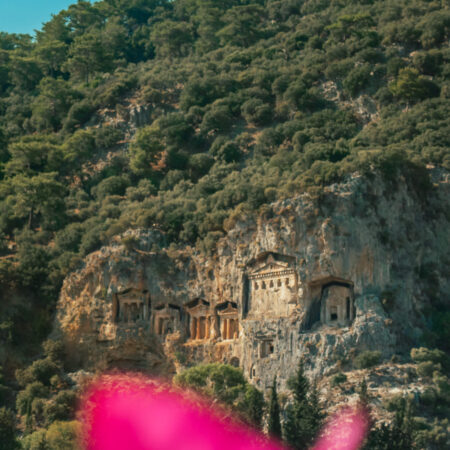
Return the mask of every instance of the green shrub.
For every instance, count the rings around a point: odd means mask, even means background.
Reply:
[[[216,133],[224,132],[229,130],[232,124],[233,118],[231,112],[227,106],[213,106],[210,110],[206,112],[200,125],[201,132],[205,135],[213,135]]]
[[[46,432],[45,428],[40,430],[36,431],[29,435],[25,436],[21,442],[22,450],[52,450],[48,445],[46,437]]]
[[[364,351],[354,358],[354,363],[355,367],[359,369],[364,369],[373,367],[379,364],[381,360],[381,351]]]
[[[439,94],[439,87],[433,82],[420,75],[416,69],[406,68],[400,70],[396,81],[393,82],[388,86],[394,96],[407,101],[418,101],[426,98],[438,96]]]
[[[255,152],[265,156],[270,156],[276,154],[279,148],[283,141],[283,135],[277,129],[273,128],[266,128],[261,134],[258,139],[255,148]]]
[[[129,176],[123,175],[121,176],[112,176],[107,178],[103,180],[96,186],[92,189],[92,193],[94,194],[97,199],[103,199],[109,195],[124,195],[126,190],[130,183]]]
[[[14,414],[12,411],[2,407],[0,410],[0,450],[12,450],[20,448],[20,444],[17,442],[15,434],[16,434],[15,419]]]
[[[75,169],[80,167],[82,163],[83,163],[94,155],[96,148],[94,134],[90,131],[82,130],[78,130],[67,139],[64,144],[64,154],[65,160],[69,166],[72,165]]]
[[[37,382],[43,383],[48,386],[52,376],[60,372],[61,368],[59,364],[55,363],[55,361],[48,357],[46,358],[34,361],[30,366],[25,369],[20,369],[16,371],[16,378],[19,383],[24,386],[30,383]]]
[[[439,419],[435,419],[431,424],[426,424],[425,429],[418,429],[415,435],[415,444],[418,448],[422,448],[445,449],[447,446],[450,438],[449,425],[449,421],[450,420],[446,419],[439,421]],[[417,420],[414,422],[417,423]]]
[[[241,159],[243,155],[241,150],[237,143],[232,141],[228,141],[223,144],[217,151],[217,157],[227,163],[237,162]]]
[[[433,362],[429,361],[425,361],[420,363],[419,363],[417,367],[417,372],[419,376],[424,377],[432,377],[433,373],[436,371],[440,371],[441,367],[440,364],[434,364]]]
[[[56,233],[55,239],[55,243],[58,248],[64,251],[77,252],[84,232],[84,226],[79,223],[71,223],[66,227]]]
[[[272,113],[273,109],[270,105],[266,104],[261,100],[256,98],[248,100],[242,105],[241,110],[243,116],[248,123],[253,123],[257,125],[262,125],[266,124],[270,122],[272,118]]]
[[[344,373],[340,372],[333,376],[333,377],[331,381],[331,385],[333,386],[337,386],[347,381],[347,377]]]
[[[27,385],[24,390],[20,391],[17,396],[16,402],[16,406],[19,414],[23,415],[27,414],[32,403],[35,398],[47,398],[49,395],[49,389],[40,382],[36,381]]]
[[[49,340],[44,341],[42,345],[44,351],[44,355],[52,361],[58,364],[64,359],[65,353],[65,349],[63,343],[60,341],[56,341],[51,339],[47,339]]]
[[[422,73],[428,75],[438,75],[440,71],[443,60],[443,56],[442,52],[436,49],[425,52],[416,52],[413,57],[413,63],[416,69]]]
[[[200,154],[195,154],[190,157],[188,165],[190,172],[190,174],[193,179],[197,179],[207,174],[214,163],[214,159],[208,154],[198,153]]]
[[[447,355],[442,351],[438,349],[430,349],[423,347],[418,348],[412,348],[410,354],[412,360],[417,363],[426,362],[432,362],[436,364],[444,364],[447,360]]]
[[[211,364],[199,365],[185,370],[174,378],[174,383],[180,386],[193,388],[218,400],[226,405],[234,407],[237,412],[250,423],[259,426],[261,422],[264,405],[264,398],[262,393],[248,383],[245,378],[241,370],[230,365],[224,364],[215,363]]]
[[[241,413],[244,419],[250,424],[260,428],[265,408],[265,403],[264,396],[261,391],[249,384],[247,384],[243,396],[238,403],[237,408]]]
[[[118,142],[124,139],[124,132],[117,128],[110,126],[104,126],[97,129],[95,133],[95,144],[97,148],[102,149],[108,149],[118,144]]]
[[[369,82],[371,78],[372,67],[368,64],[364,64],[354,68],[350,71],[346,77],[343,82],[345,89],[349,92],[351,96],[356,96],[359,92],[368,87]]]
[[[70,421],[68,422],[56,422],[47,429],[41,429],[25,437],[21,442],[23,450],[76,450],[80,431],[80,423],[76,421]]]
[[[51,425],[48,429],[46,434],[46,438],[49,448],[53,450],[75,450],[79,447],[77,444],[81,429],[80,423],[76,421],[69,421],[65,422],[56,422]]]
[[[398,411],[404,401],[404,395],[402,394],[395,394],[383,400],[383,403],[385,407],[388,411],[393,412]]]
[[[126,189],[126,196],[130,201],[134,201],[141,202],[152,196],[156,194],[157,190],[154,184],[150,180],[146,179],[141,179],[136,187],[131,186]]]
[[[98,225],[91,228],[88,228],[82,238],[80,245],[80,252],[83,256],[100,248],[102,244],[102,239],[101,234],[104,230],[104,226]]]
[[[66,119],[64,121],[63,127],[65,132],[73,132],[76,128],[81,126],[90,119],[95,110],[94,106],[89,100],[85,99],[72,105],[68,112]]]
[[[43,414],[45,421],[47,425],[59,420],[67,420],[73,417],[77,399],[77,394],[73,391],[68,390],[64,390],[59,392],[49,401],[48,401],[44,407]]]
[[[138,245],[139,244],[139,240],[134,236],[130,235],[130,236],[123,237],[121,241],[121,244],[124,245],[127,250],[127,251],[131,251],[135,249]]]

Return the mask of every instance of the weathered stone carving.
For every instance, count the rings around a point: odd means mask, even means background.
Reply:
[[[387,190],[383,180],[376,181],[374,190],[361,177],[350,177],[343,185],[334,185],[324,195],[327,200],[321,207],[308,194],[270,205],[271,218],[254,220],[250,217],[230,231],[220,242],[213,259],[186,247],[175,252],[164,245],[165,237],[157,230],[132,231],[144,252],[130,252],[118,241],[86,257],[85,265],[65,280],[57,310],[55,336],[60,336],[86,368],[113,367],[125,359],[135,358],[143,366],[160,373],[162,355],[175,351],[169,346],[160,346],[154,335],[154,306],[168,299],[184,312],[187,299],[204,298],[211,302],[199,318],[200,336],[209,338],[196,341],[198,326],[191,318],[197,318],[194,313],[181,317],[182,334],[176,344],[182,346],[185,337],[192,336],[186,345],[186,352],[193,361],[230,361],[230,357],[237,357],[246,374],[255,373],[251,381],[264,388],[270,385],[275,373],[283,385],[302,357],[306,368],[318,375],[335,369],[336,362],[347,357],[348,351],[380,350],[386,359],[397,350],[396,330],[400,327],[405,335],[415,339],[421,326],[415,311],[422,293],[415,266],[418,260],[441,260],[446,254],[448,220],[442,216],[434,222],[417,214],[421,207],[405,188],[388,199],[378,194]],[[123,286],[148,289],[152,299],[151,320],[128,323],[124,305],[120,308]],[[239,331],[238,340],[222,340],[223,324],[214,307],[227,299],[238,304]],[[417,237],[402,251],[379,241],[381,219],[390,225],[390,242],[403,241],[406,219]],[[386,315],[380,300],[372,292],[396,289],[396,285],[404,287],[396,292],[396,312],[391,314],[395,327],[386,324]],[[274,354],[260,358],[258,333],[273,337]],[[260,249],[283,248],[283,252],[296,258],[265,252],[250,260]],[[379,208],[373,209],[365,202],[366,194],[379,195]],[[444,189],[434,201],[448,200],[448,173]],[[430,240],[425,236],[436,236],[436,240]],[[445,279],[439,265],[440,278]],[[288,276],[279,276],[284,269]],[[208,317],[210,330],[206,332]],[[266,277],[265,270],[273,274]],[[345,326],[338,330],[334,326]]]
[[[219,330],[219,334],[224,340],[233,339],[237,339],[239,335],[239,327],[238,312],[237,305],[232,302],[226,302],[219,304],[216,308],[218,319],[217,321]]]
[[[210,336],[211,322],[210,305],[207,301],[200,299],[196,299],[187,303],[185,306],[188,313],[189,320],[190,339],[195,340],[201,340],[208,339]]]
[[[247,294],[244,300],[244,316],[248,316],[255,317],[269,314],[275,317],[282,317],[287,316],[291,313],[297,302],[298,283],[295,268],[295,258],[271,252],[265,252],[247,264]]]
[[[133,288],[128,288],[126,290],[113,294],[113,318],[116,323],[132,323],[141,320],[148,320],[150,317],[150,298],[147,291]]]
[[[258,344],[259,350],[259,356],[260,358],[264,358],[273,353],[274,351],[273,339],[271,338],[264,338],[259,341],[259,346]]]
[[[329,276],[314,280],[309,283],[310,297],[310,302],[306,327],[309,328],[317,322],[324,324],[335,326],[347,326],[351,324],[355,316],[354,309],[354,303],[353,284],[351,281],[332,276]]]
[[[153,329],[156,334],[162,336],[172,333],[180,330],[181,316],[180,312],[181,308],[179,306],[171,304],[161,304],[156,306],[153,312]]]

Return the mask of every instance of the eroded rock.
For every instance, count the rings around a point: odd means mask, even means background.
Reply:
[[[247,377],[259,387],[267,388],[276,374],[282,389],[301,358],[305,359],[307,369],[312,376],[331,374],[358,353],[367,350],[379,350],[385,358],[402,349],[402,344],[417,341],[424,323],[422,311],[430,301],[427,296],[429,280],[418,275],[419,268],[433,260],[439,284],[434,291],[445,293],[448,288],[444,263],[448,246],[448,222],[444,213],[448,205],[448,183],[442,181],[425,203],[404,184],[394,189],[378,178],[368,183],[355,174],[344,183],[327,188],[319,200],[307,194],[272,204],[269,218],[248,218],[240,220],[218,244],[216,255],[209,258],[188,247],[177,250],[166,246],[163,233],[155,230],[128,231],[125,236],[133,236],[136,244],[131,250],[122,244],[120,236],[110,245],[88,256],[83,267],[65,280],[58,305],[55,332],[61,336],[74,357],[72,363],[88,370],[116,367],[139,368],[157,374],[171,374],[185,362],[222,361],[241,366]],[[427,214],[427,202],[433,204],[434,216],[431,221]]]

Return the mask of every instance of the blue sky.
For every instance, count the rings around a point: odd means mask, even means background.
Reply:
[[[40,29],[43,22],[47,21],[51,18],[51,14],[55,14],[70,5],[77,2],[77,0],[0,0],[0,31],[4,31],[12,33],[23,33],[34,34],[34,29]]]

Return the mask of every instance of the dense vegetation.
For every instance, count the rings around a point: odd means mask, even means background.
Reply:
[[[425,166],[428,162],[450,170],[450,92],[449,7],[439,0],[104,0],[92,4],[83,0],[54,16],[34,36],[0,33],[0,345],[9,351],[3,369],[8,381],[28,357],[36,354],[50,327],[55,301],[64,277],[78,266],[84,256],[127,228],[156,226],[166,232],[169,241],[196,246],[200,251],[210,251],[241,215],[261,211],[268,202],[307,191],[314,195],[323,187],[357,171],[368,176],[376,170],[394,184],[401,176],[420,199],[431,187]],[[430,313],[428,342],[448,350],[448,314],[437,301]],[[51,379],[32,381],[33,388],[51,398]],[[11,405],[9,388],[0,385],[0,404]],[[45,355],[42,365],[51,365],[57,376],[61,365]],[[1,423],[9,422],[7,410],[1,412]],[[29,416],[29,403],[18,405]],[[143,113],[137,118],[138,105]]]

